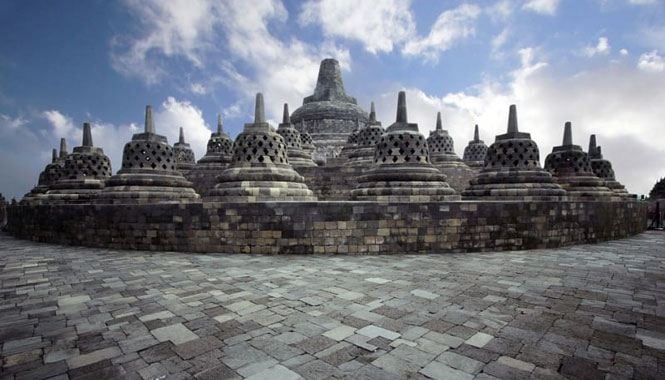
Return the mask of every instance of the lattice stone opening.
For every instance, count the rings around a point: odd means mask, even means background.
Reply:
[[[68,156],[62,169],[62,177],[69,179],[76,179],[88,177],[97,178],[105,178],[111,176],[111,164],[108,157],[101,155],[94,155],[75,153]]]
[[[382,128],[367,127],[360,132],[357,137],[357,145],[365,147],[370,146],[376,146],[376,144],[380,142],[382,136],[383,136],[384,132]]]
[[[503,168],[539,168],[539,151],[536,143],[531,140],[510,140],[497,143],[488,148],[485,164],[486,168],[500,169]]]
[[[406,133],[394,134],[383,135],[380,140],[378,146],[375,156],[374,162],[378,164],[419,163],[417,162],[429,163],[428,147],[425,138],[421,135]]]
[[[137,169],[135,168],[150,170],[165,170],[176,171],[176,162],[173,148],[168,145],[154,142],[142,141],[131,142],[126,144],[123,153],[123,158],[122,169]]]
[[[288,162],[285,143],[281,135],[276,134],[272,135],[264,134],[242,134],[235,140],[234,154],[233,161],[240,163],[244,162],[251,163],[266,163],[287,164]]]
[[[582,152],[574,152],[576,151],[569,152],[566,151],[562,152],[554,152],[548,156],[545,162],[545,169],[552,171],[552,170],[559,171],[563,169],[573,170],[576,173],[592,173],[592,167],[587,155]]]
[[[195,161],[194,152],[189,149],[177,149],[176,154],[176,162],[185,163],[194,163]]]
[[[215,137],[217,138],[212,138],[208,141],[207,148],[207,153],[220,154],[220,155],[231,156],[233,153],[233,142],[229,138]]]
[[[287,147],[290,148],[301,148],[302,144],[300,133],[296,130],[292,128],[283,128],[276,131],[282,136]]]
[[[441,135],[434,135],[427,139],[430,154],[435,153],[454,153],[454,142],[451,136]]]
[[[484,161],[487,154],[488,149],[487,145],[476,144],[472,145],[468,145],[465,149],[464,154],[464,161]]]
[[[599,177],[604,179],[608,179],[615,180],[615,173],[610,162],[606,160],[591,160],[591,164],[593,172]]]

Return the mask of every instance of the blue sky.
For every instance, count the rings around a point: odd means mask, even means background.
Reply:
[[[410,120],[417,122],[424,133],[434,128],[436,110],[444,112],[444,123],[455,139],[458,154],[472,136],[473,123],[480,124],[482,138],[488,143],[505,128],[508,104],[517,103],[521,129],[531,133],[541,149],[541,161],[561,139],[563,122],[572,120],[576,142],[586,147],[589,133],[596,133],[606,157],[612,160],[618,177],[632,192],[647,193],[655,181],[665,174],[665,0],[604,0],[376,1],[214,0],[30,1],[1,1],[0,7],[0,192],[17,198],[32,187],[60,137],[67,137],[70,148],[79,144],[81,123],[93,121],[93,137],[119,168],[122,146],[141,126],[145,104],[155,105],[157,129],[174,143],[181,125],[199,158],[218,112],[223,114],[226,128],[234,137],[251,117],[253,93],[264,91],[269,117],[277,121],[284,101],[294,109],[312,92],[320,59],[331,56],[341,60],[346,88],[366,109],[372,99],[377,102],[377,113],[386,126],[394,119],[397,90],[406,89]]]

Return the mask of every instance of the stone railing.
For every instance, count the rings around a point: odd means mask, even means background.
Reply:
[[[390,204],[343,201],[320,202],[212,203],[152,204],[146,205],[68,205],[10,206],[8,231],[14,236],[35,241],[116,249],[171,250],[194,252],[371,254],[460,252],[467,251],[528,249],[553,247],[623,238],[646,230],[647,202],[623,201],[537,202],[512,202],[470,201]]]

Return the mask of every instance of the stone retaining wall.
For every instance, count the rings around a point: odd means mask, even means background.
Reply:
[[[10,233],[20,238],[44,242],[123,249],[188,251],[192,252],[374,254],[383,253],[427,253],[544,248],[622,238],[639,233],[646,228],[647,202],[482,202],[472,201],[386,204],[344,201],[295,203],[281,202],[246,204],[208,203],[144,205],[74,205],[13,206],[8,208]]]

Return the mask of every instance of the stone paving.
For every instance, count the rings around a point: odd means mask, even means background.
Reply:
[[[131,252],[37,244],[0,235],[0,334],[2,365],[0,379],[84,379],[124,378],[147,379],[399,379],[586,378],[590,379],[665,378],[665,233],[650,232],[625,240],[557,249],[514,252],[378,256],[267,256]]]

